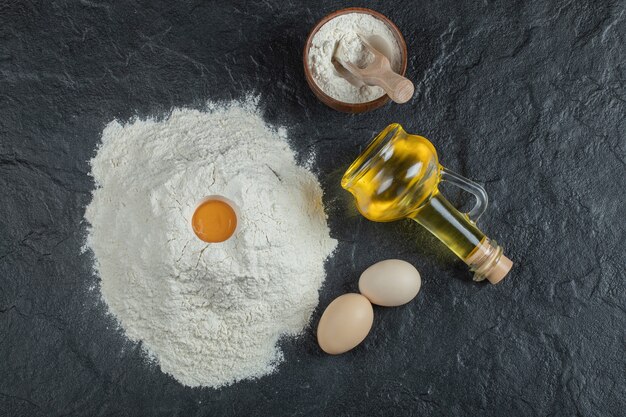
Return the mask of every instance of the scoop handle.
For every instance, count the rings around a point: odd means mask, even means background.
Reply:
[[[390,70],[382,70],[378,72],[369,72],[364,80],[367,84],[376,85],[384,89],[390,98],[395,102],[399,104],[405,103],[412,98],[414,91],[414,85],[410,80]]]

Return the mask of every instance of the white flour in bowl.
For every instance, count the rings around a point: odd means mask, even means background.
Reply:
[[[336,17],[325,23],[313,37],[308,58],[308,64],[314,80],[324,93],[337,100],[348,103],[361,103],[374,100],[384,95],[384,91],[381,87],[361,85],[357,87],[349,82],[338,73],[332,61],[334,51],[337,43],[341,44],[340,52],[344,60],[362,66],[370,62],[373,57],[362,44],[357,35],[359,34],[368,38],[375,35],[383,40],[386,45],[376,45],[390,60],[393,71],[400,72],[402,59],[400,47],[395,38],[393,33],[385,23],[371,15],[363,13],[349,13]]]
[[[103,298],[129,338],[142,343],[148,354],[158,362],[161,368],[185,385],[218,387],[271,373],[283,358],[277,344],[280,337],[298,335],[305,329],[318,302],[318,291],[325,277],[324,261],[334,250],[337,242],[330,238],[319,183],[311,172],[297,165],[286,140],[286,130],[269,127],[262,119],[253,100],[222,106],[210,105],[206,112],[186,109],[175,110],[163,121],[139,120],[123,125],[114,121],[104,129],[101,145],[91,163],[96,188],[85,215],[90,225],[87,245],[94,253]],[[240,228],[232,238],[220,244],[205,244],[194,235],[190,222],[196,203],[206,195],[222,195],[234,201],[241,211]]]

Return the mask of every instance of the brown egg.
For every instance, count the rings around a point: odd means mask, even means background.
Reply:
[[[340,354],[348,351],[355,347],[365,339],[371,328],[373,323],[373,309],[371,304],[367,298],[362,295],[354,293],[348,293],[337,298],[330,303],[322,315],[318,325],[317,334],[318,342],[322,350],[330,354]]]
[[[391,259],[382,261],[372,265],[363,272],[359,280],[359,291],[370,300],[370,302],[377,305],[390,307],[403,305],[411,301],[418,293],[421,287],[421,278],[419,273],[415,267],[406,261],[395,259]]]

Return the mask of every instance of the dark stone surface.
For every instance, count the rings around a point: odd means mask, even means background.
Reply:
[[[286,3],[132,1],[116,5],[95,1],[0,1],[0,355],[0,416],[199,416],[244,415],[275,416],[333,415],[500,416],[623,416],[626,409],[626,7],[625,1],[516,2],[376,1],[366,5],[390,16],[405,34],[410,54],[408,74],[416,83],[418,93],[408,105],[389,105],[370,114],[351,116],[335,112],[318,102],[306,86],[301,66],[301,50],[309,28],[326,13],[351,4],[342,2]],[[94,153],[103,127],[112,119],[165,114],[174,106],[201,107],[206,100],[239,98],[251,91],[259,94],[267,121],[287,126],[301,159],[314,149],[333,234],[341,243],[330,264],[314,324],[331,298],[355,289],[360,272],[375,261],[395,256],[410,261],[423,273],[423,288],[416,301],[397,309],[376,308],[374,329],[362,346],[337,358],[320,353],[311,330],[301,339],[283,341],[286,360],[275,375],[218,390],[185,388],[143,359],[139,347],[125,340],[99,300],[90,255],[81,253],[85,230],[83,215],[93,187],[87,162]],[[411,223],[373,224],[354,214],[352,202],[337,183],[343,170],[374,133],[395,120],[434,141],[444,165],[485,184],[492,202],[480,225],[487,234],[503,243],[517,264],[511,276],[498,287],[473,283],[465,266],[422,229]]]

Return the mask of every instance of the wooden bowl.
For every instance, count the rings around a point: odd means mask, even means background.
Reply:
[[[404,76],[407,66],[407,48],[406,43],[402,34],[395,24],[385,16],[380,13],[370,9],[357,7],[352,7],[335,11],[322,18],[314,27],[311,31],[307,39],[304,47],[303,60],[305,76],[307,82],[310,88],[320,101],[332,108],[339,111],[350,113],[360,113],[376,109],[382,106],[388,102],[390,98],[386,94],[372,101],[360,103],[349,103],[340,101],[331,97],[322,91],[313,78],[308,63],[310,50],[313,38],[323,25],[332,19],[338,16],[350,13],[362,13],[371,15],[385,23],[392,32],[401,50],[401,67],[400,74]]]

